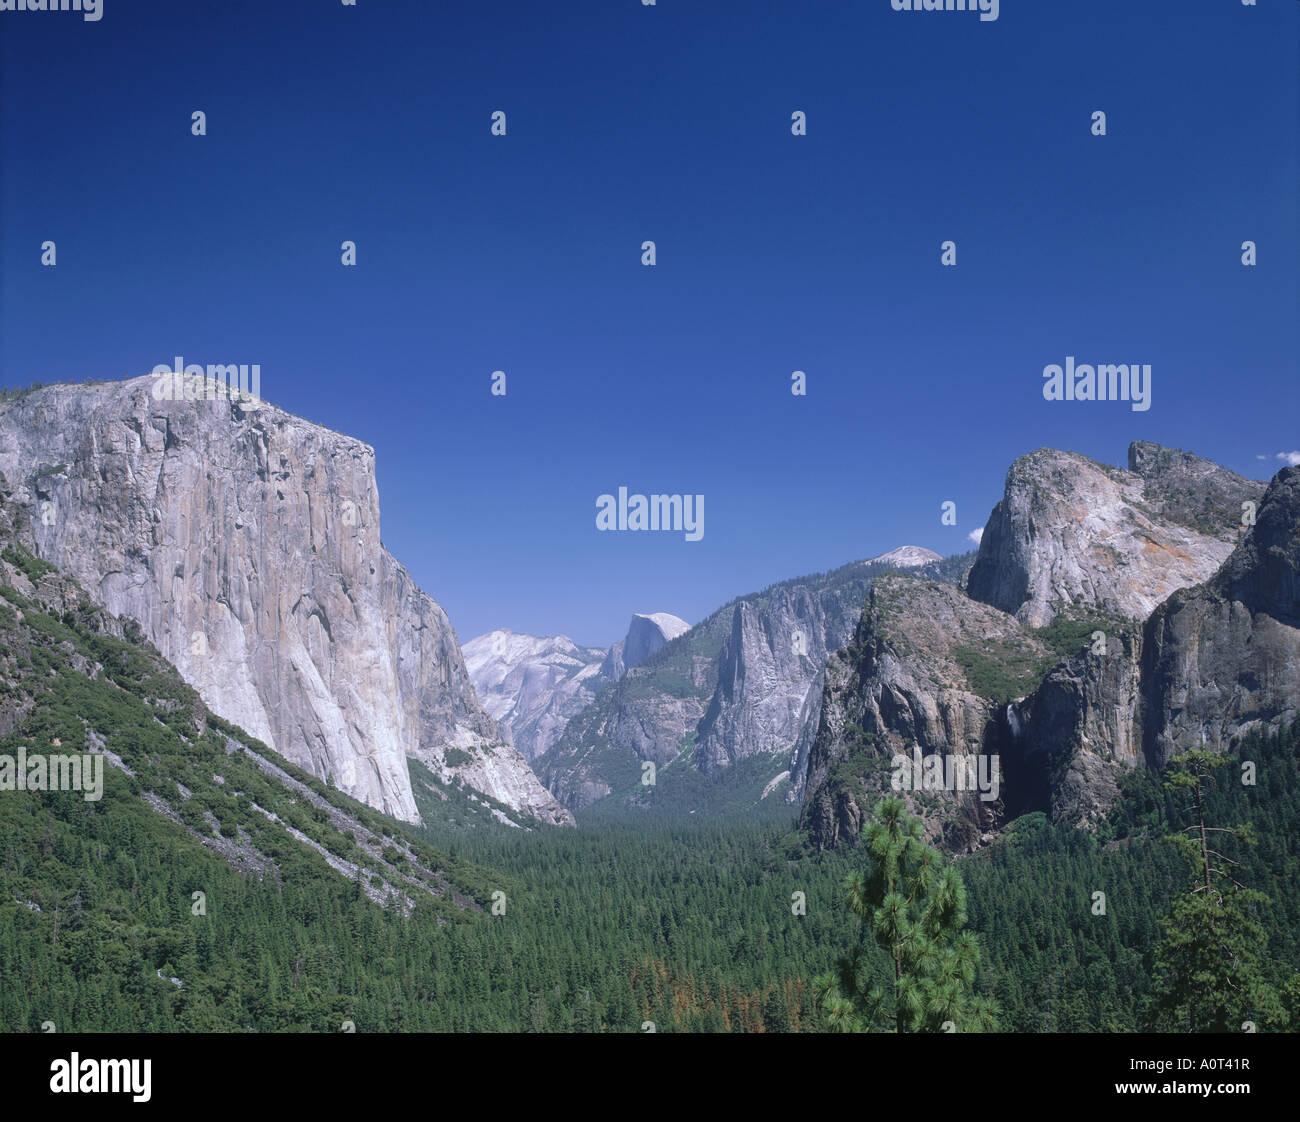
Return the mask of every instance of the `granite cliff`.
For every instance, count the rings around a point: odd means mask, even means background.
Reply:
[[[406,821],[418,820],[406,761],[418,758],[445,780],[476,788],[542,822],[571,821],[479,706],[447,616],[382,546],[372,448],[262,402],[159,396],[159,377],[147,376],[121,382],[50,386],[0,405],[0,469],[14,488],[14,500],[29,512],[32,550],[74,578],[110,613],[131,618],[216,714],[238,724],[277,752],[362,801]]]
[[[1258,501],[1262,486],[1197,456],[1137,441],[1129,449],[1129,470],[1124,471],[1071,452],[1042,449],[1015,460],[1007,475],[1005,494],[988,518],[968,584],[969,596],[1011,613],[1031,628],[1047,625],[1062,610],[1100,611],[1131,618],[1144,618],[1172,592],[1204,579],[1225,560],[1236,541],[1244,501]]]

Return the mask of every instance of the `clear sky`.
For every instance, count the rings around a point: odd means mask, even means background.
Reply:
[[[1002,0],[996,22],[966,12],[893,12],[889,0],[459,2],[287,0],[107,0],[97,23],[76,13],[0,12],[0,383],[143,375],[161,362],[259,363],[268,401],[375,446],[385,544],[446,609],[462,640],[498,626],[603,645],[621,636],[631,612],[671,611],[694,623],[734,595],[909,543],[959,553],[998,497],[1011,459],[1038,446],[1066,447],[1120,465],[1132,438],[1185,447],[1260,479],[1300,446],[1297,2]],[[705,495],[705,535],[596,531],[596,497],[618,490]],[[1042,369],[1065,360],[1152,365],[1152,403],[1044,401]],[[1242,241],[1258,243],[1258,265],[1242,267]],[[956,242],[957,266],[940,265],[940,243]],[[792,371],[807,372],[807,396],[790,394]],[[57,266],[40,266],[44,240],[57,242]],[[343,240],[356,241],[357,266],[340,264]],[[957,526],[940,525],[943,501],[957,503]],[[1093,111],[1107,112],[1107,136],[1091,135]],[[207,136],[191,135],[193,111],[207,113]],[[807,113],[807,136],[791,135],[793,111]],[[494,370],[507,372],[505,397],[490,394]],[[657,243],[657,265],[640,264],[645,239]],[[493,111],[506,112],[506,136],[491,135]]]

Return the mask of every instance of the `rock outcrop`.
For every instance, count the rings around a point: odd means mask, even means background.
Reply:
[[[1007,475],[1005,494],[988,519],[968,584],[969,596],[1013,614],[1029,627],[1046,626],[1060,611],[1097,611],[1142,620],[1172,592],[1207,579],[1227,557],[1240,533],[1244,501],[1259,501],[1262,486],[1190,454],[1139,442],[1130,447],[1128,472],[1101,464],[1075,453],[1041,449],[1015,460]]]
[[[1173,593],[1145,620],[1111,634],[1096,634],[1076,653],[1050,671],[1039,688],[1010,714],[1018,733],[1026,805],[1045,809],[1057,820],[1081,827],[1097,823],[1119,796],[1118,778],[1125,769],[1142,766],[1163,770],[1171,758],[1192,748],[1224,749],[1254,725],[1295,720],[1300,697],[1300,469],[1287,468],[1276,477],[1259,504],[1257,519],[1220,569],[1205,582]],[[1171,488],[1166,501],[1189,510],[1202,509],[1196,488],[1216,486],[1216,472],[1195,471]],[[1215,505],[1227,506],[1238,501],[1235,492]]]
[[[110,612],[138,620],[147,636],[217,713],[353,796],[405,821],[418,820],[406,762],[408,754],[449,775],[446,749],[472,753],[479,764],[454,774],[504,802],[519,800],[544,821],[570,821],[478,706],[448,617],[381,545],[373,450],[365,444],[261,403],[158,398],[159,379],[148,376],[121,382],[47,387],[0,406],[0,469],[15,487],[15,499],[30,510],[34,550],[80,582]]]
[[[809,715],[810,695],[831,651],[843,645],[853,618],[853,601],[861,602],[856,589],[846,599],[809,585],[775,588],[762,606],[743,599],[733,607],[731,628],[721,651],[716,688],[698,728],[697,762],[708,773],[760,753],[789,756]],[[792,771],[798,768],[798,760],[789,765]]]
[[[566,636],[534,637],[499,629],[464,644],[466,665],[479,699],[510,741],[531,761],[545,754],[561,736],[570,719],[588,706],[605,683],[619,680],[631,668],[641,663],[691,627],[687,622],[669,613],[634,614],[625,637],[607,649],[579,647]]]
[[[890,565],[902,569],[919,568],[942,560],[942,556],[934,551],[914,546],[903,546],[869,559],[869,563]]]
[[[940,837],[953,852],[970,851],[1003,819],[1003,761],[1011,738],[998,691],[1034,680],[1052,652],[1008,614],[972,600],[953,586],[899,575],[876,579],[852,644],[829,659],[817,734],[808,760],[807,793],[800,820],[820,848],[857,839],[866,815],[883,795],[893,790],[895,757],[936,756],[948,767],[947,757],[997,759],[998,785],[987,790],[900,790],[932,836]]]
[[[1125,769],[1142,766],[1141,697],[1141,630],[1109,634],[1100,631],[1079,650],[1050,669],[1037,689],[1028,697],[1008,706],[1008,719],[1013,737],[1008,758],[1010,776],[1009,807],[1014,813],[1043,809],[1054,820],[1081,828],[1098,823],[1119,796],[1119,776]]]
[[[653,613],[649,614],[634,614],[625,637],[610,647],[600,668],[602,678],[612,681],[620,680],[629,669],[643,662],[673,639],[689,630],[690,624],[669,613]]]

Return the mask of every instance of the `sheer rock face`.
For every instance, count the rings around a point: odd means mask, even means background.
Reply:
[[[1206,580],[1231,553],[1241,527],[1243,502],[1260,500],[1261,485],[1195,456],[1139,441],[1129,448],[1129,472],[1106,466],[1074,453],[1042,449],[1015,460],[1008,474],[1005,494],[988,519],[968,584],[969,596],[1011,613],[1028,626],[1046,626],[1061,609],[1096,610],[1144,620],[1159,603],[1178,589]]]
[[[1255,524],[1221,569],[1204,585],[1177,593],[1153,612],[1144,629],[1144,749],[1149,765],[1162,768],[1172,756],[1201,745],[1217,749],[1256,723],[1295,719],[1300,703],[1300,468],[1288,467],[1277,474],[1261,502]]]
[[[741,600],[732,609],[731,630],[721,651],[716,688],[698,728],[697,760],[704,771],[711,772],[761,752],[789,754],[811,713],[811,694],[819,685],[821,672],[831,652],[847,642],[853,626],[853,609],[847,611],[839,596],[806,585],[776,589],[763,607]],[[795,758],[790,765],[791,774],[802,774],[804,761]],[[861,593],[852,598],[860,605]]]
[[[1257,520],[1221,568],[1207,582],[1175,592],[1140,625],[1088,647],[1052,669],[1032,696],[1013,707],[1018,751],[1023,752],[1022,797],[1028,805],[1047,809],[1055,819],[1082,827],[1099,821],[1118,797],[1118,777],[1125,768],[1141,766],[1163,769],[1172,757],[1195,747],[1223,748],[1255,724],[1295,719],[1300,695],[1300,469],[1287,468],[1275,478],[1259,505]],[[1184,495],[1170,494],[1170,500],[1195,505],[1195,489]],[[1193,476],[1184,484],[1191,490],[1200,482]]]
[[[35,550],[79,581],[108,611],[137,619],[148,637],[198,691],[211,709],[358,799],[403,820],[418,821],[405,757],[418,757],[445,774],[445,747],[489,745],[500,739],[493,722],[477,705],[448,617],[382,547],[372,448],[263,403],[249,411],[227,400],[158,400],[154,376],[116,383],[48,387],[0,407],[0,469],[15,486],[15,499],[29,508]],[[516,755],[510,766],[484,764],[488,793],[506,792],[553,820],[568,819]]]
[[[606,649],[580,647],[566,636],[534,637],[499,629],[464,643],[463,651],[469,676],[485,709],[511,741],[530,762],[546,752],[561,735],[570,718],[585,708],[605,679],[601,664],[607,656]]]
[[[1009,706],[1008,717],[1013,737],[1009,771],[1015,787],[1010,794],[1018,810],[1046,810],[1053,820],[1083,828],[1098,823],[1119,797],[1119,777],[1124,769],[1142,766],[1141,693],[1141,631],[1102,636],[1051,669],[1031,696]]]
[[[977,790],[901,791],[930,834],[957,852],[973,850],[1004,815],[1004,760],[1010,732],[997,703],[974,692],[961,662],[973,652],[991,653],[1004,666],[1034,666],[1049,656],[1048,649],[1006,613],[972,600],[952,585],[903,577],[880,577],[873,586],[852,646],[833,655],[827,665],[818,729],[810,754],[801,824],[820,848],[858,839],[866,814],[891,787],[895,772],[890,763],[897,756],[998,757],[999,798],[984,800]]]

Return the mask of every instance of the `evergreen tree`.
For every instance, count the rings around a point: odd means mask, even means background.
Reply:
[[[966,922],[966,894],[958,871],[924,840],[921,822],[908,816],[903,800],[890,796],[880,802],[863,834],[869,862],[867,875],[855,870],[845,881],[846,903],[862,924],[859,945],[841,961],[837,977],[828,973],[816,979],[816,990],[829,1027],[838,1031],[978,1031],[996,1029],[996,1007],[991,1000],[974,995],[974,983],[979,952],[975,934],[963,930]],[[874,985],[863,950],[868,931],[888,957],[893,978]]]
[[[1227,757],[1196,748],[1174,762],[1165,786],[1172,791],[1190,793],[1194,821],[1182,832],[1167,839],[1191,861],[1193,886],[1175,900],[1164,922],[1166,936],[1156,952],[1157,978],[1154,1005],[1158,1014],[1170,1018],[1176,1027],[1188,1032],[1240,1032],[1244,1023],[1283,1024],[1287,1018],[1278,994],[1265,980],[1261,961],[1267,949],[1267,932],[1257,917],[1258,910],[1273,902],[1266,895],[1238,884],[1228,869],[1237,864],[1210,845],[1214,835],[1226,835],[1253,845],[1250,822],[1236,827],[1209,827],[1205,820],[1206,788],[1212,772],[1230,762]]]

